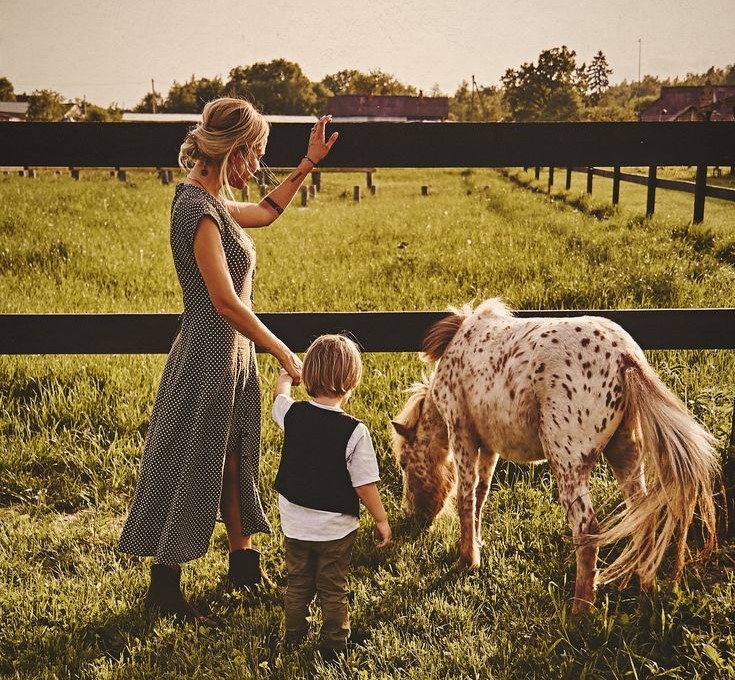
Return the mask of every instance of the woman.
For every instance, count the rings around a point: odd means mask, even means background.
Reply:
[[[140,473],[130,512],[121,535],[119,550],[142,556],[155,556],[145,606],[156,606],[163,614],[213,627],[218,625],[187,602],[180,589],[181,564],[206,553],[219,509],[226,527],[229,547],[229,579],[237,588],[257,585],[264,577],[251,538],[254,533],[271,531],[259,498],[258,485],[261,413],[255,344],[272,354],[295,381],[300,381],[301,360],[261,323],[252,310],[252,282],[255,265],[254,243],[242,229],[268,226],[283,212],[312,168],[327,154],[339,135],[335,133],[325,142],[325,126],[331,117],[323,116],[312,128],[306,153],[290,176],[257,204],[235,202],[230,188],[241,189],[260,166],[269,131],[268,123],[247,101],[223,97],[206,104],[201,121],[181,145],[178,164],[189,172],[184,183],[177,185],[171,211],[171,248],[185,303],[181,324],[166,363],[147,432]]]

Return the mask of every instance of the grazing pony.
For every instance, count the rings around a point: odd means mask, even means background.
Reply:
[[[642,589],[650,587],[669,543],[677,537],[674,577],[679,578],[685,561],[687,532],[698,504],[704,540],[702,556],[709,554],[716,544],[713,486],[718,468],[713,438],[691,416],[650,367],[637,343],[620,326],[605,318],[586,316],[567,318],[516,318],[498,298],[483,302],[473,313],[470,306],[455,310],[429,329],[422,347],[425,360],[438,362],[430,379],[415,387],[404,409],[393,422],[395,454],[404,474],[404,495],[406,512],[431,520],[440,512],[456,484],[461,533],[460,561],[470,568],[479,567],[480,515],[499,456],[519,464],[548,460],[558,486],[559,498],[573,533],[577,566],[573,613],[591,607],[596,581],[604,582],[638,573]],[[603,452],[622,490],[625,502],[601,527],[594,513],[589,484],[592,467]],[[597,575],[598,547],[626,540],[618,557]]]

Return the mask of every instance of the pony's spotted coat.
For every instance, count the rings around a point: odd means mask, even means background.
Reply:
[[[574,611],[588,607],[593,600],[598,546],[625,538],[630,539],[619,557],[600,576],[605,581],[637,571],[644,588],[651,584],[669,541],[678,536],[677,576],[683,566],[687,530],[698,502],[705,535],[705,553],[712,549],[715,540],[712,486],[717,467],[712,437],[698,425],[652,371],[639,347],[621,327],[607,319],[595,317],[517,319],[499,299],[482,303],[473,314],[469,308],[455,311],[430,329],[424,341],[424,358],[439,362],[428,384],[418,386],[394,424],[396,431],[395,448],[405,476],[406,509],[432,517],[441,510],[456,481],[461,533],[460,559],[470,567],[479,566],[480,514],[499,455],[520,464],[548,460],[557,482],[560,500],[572,529],[577,555],[577,576]],[[601,529],[591,502],[589,483],[592,468],[603,451],[621,487],[627,505]],[[644,457],[652,473],[647,491],[643,470]]]

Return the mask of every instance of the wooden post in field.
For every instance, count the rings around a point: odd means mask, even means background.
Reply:
[[[74,180],[79,180],[80,178],[80,171],[76,168],[70,168],[70,172],[71,176]]]
[[[23,177],[25,176],[25,169],[22,169],[18,171],[18,176]]]
[[[588,166],[587,171],[587,179],[586,190],[587,194],[592,194],[593,188],[593,168]]]
[[[535,168],[535,180],[537,180],[537,182],[540,178],[540,168],[541,167],[537,166]]]
[[[314,199],[317,197],[317,193],[315,185],[311,184],[313,185],[309,185],[308,190],[309,197],[310,199]],[[305,188],[307,187],[303,187],[301,188]]]
[[[166,170],[166,171],[168,182],[171,183],[173,182],[173,170],[169,169]]]
[[[353,190],[353,201],[359,203],[361,199],[361,187],[358,185],[354,185]]]
[[[370,188],[370,192],[372,196],[376,196],[377,190],[377,185],[375,184],[371,184]]]
[[[118,169],[117,174],[117,179],[122,182],[126,182],[127,177],[126,172],[126,170],[122,169]]]
[[[429,186],[427,185],[422,185],[421,188],[421,196],[428,196],[429,194]]]
[[[648,171],[647,192],[647,196],[646,217],[650,217],[654,214],[655,206],[656,181],[657,177],[657,166],[650,166]]]
[[[159,174],[159,178],[163,186],[164,185],[168,185],[169,183],[168,175],[167,171],[163,169],[159,169],[158,174]]]
[[[37,170],[29,168],[27,171],[27,174],[28,178],[35,179],[36,179],[37,176],[36,171]]]
[[[116,173],[116,171],[117,170],[113,169],[109,171],[109,176],[112,177],[110,178],[115,177]]]
[[[699,224],[703,222],[704,218],[706,183],[706,178],[707,166],[699,165],[696,170],[693,219],[693,224]]]
[[[620,185],[620,179],[621,171],[619,166],[613,167],[612,203],[614,205],[618,205],[619,201]]]
[[[571,188],[572,174],[572,170],[571,166],[566,168],[565,190],[569,191]]]
[[[247,202],[250,198],[250,192],[249,185],[245,184],[242,189],[242,200]]]
[[[319,192],[321,191],[321,171],[312,171],[311,176],[312,185],[316,186],[316,191]]]
[[[553,185],[554,183],[554,167],[550,165],[549,169],[548,182],[548,192],[550,193]]]
[[[301,206],[303,207],[307,207],[308,205],[308,190],[306,186],[302,186],[300,189],[301,202]]]
[[[372,172],[367,172],[366,175],[366,180],[368,189],[370,189],[371,188],[373,183]]]

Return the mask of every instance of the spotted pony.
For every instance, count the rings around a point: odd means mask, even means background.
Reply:
[[[638,345],[620,326],[605,318],[586,316],[566,318],[516,318],[498,298],[483,302],[474,312],[469,306],[454,311],[434,325],[424,338],[423,359],[437,364],[430,378],[415,388],[402,412],[394,419],[394,450],[404,475],[404,502],[407,513],[432,520],[442,509],[455,486],[461,532],[460,561],[473,569],[480,564],[480,516],[499,456],[517,463],[548,461],[558,486],[559,498],[572,530],[577,564],[573,613],[590,608],[597,584],[638,573],[642,589],[651,586],[669,543],[676,542],[674,577],[679,578],[685,562],[687,533],[697,505],[703,533],[702,553],[705,557],[716,544],[715,517],[712,488],[718,472],[714,441],[655,374]],[[603,452],[621,488],[625,502],[600,526],[590,496],[590,477],[593,466]],[[615,560],[597,573],[598,547],[620,542],[623,546]]]

